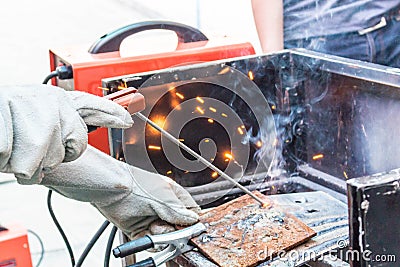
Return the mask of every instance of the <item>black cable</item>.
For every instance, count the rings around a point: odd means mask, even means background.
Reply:
[[[75,265],[75,259],[73,251],[69,241],[57,219],[52,208],[51,199],[52,195],[52,191],[53,190],[49,189],[47,198],[47,202],[48,210],[54,223],[56,226],[60,234],[61,235],[66,246],[70,257],[72,267],[76,266]],[[57,70],[53,71],[44,79],[43,84],[47,84],[51,79],[58,76],[59,72]]]
[[[97,231],[90,241],[86,247],[84,251],[80,257],[75,267],[80,267],[83,263],[88,254],[94,245],[101,235],[103,233],[110,223],[110,222],[106,220]]]
[[[113,242],[115,238],[118,228],[115,226],[114,225],[110,233],[106,248],[105,256],[104,261],[104,267],[109,267],[111,254]]]
[[[53,220],[53,221],[62,237],[67,248],[70,258],[72,267],[76,266],[75,265],[75,260],[72,248],[63,230],[56,217],[52,208],[51,200],[52,192],[54,191],[50,190],[48,192],[47,200],[47,204],[49,212]]]
[[[36,237],[40,245],[41,249],[40,257],[38,261],[35,266],[35,267],[39,267],[43,259],[45,250],[44,251],[44,246],[42,240],[38,234],[33,231],[28,229],[28,232]]]
[[[49,80],[51,80],[53,78],[58,76],[59,74],[57,70],[56,70],[54,71],[53,71],[44,79],[43,84],[47,84]]]

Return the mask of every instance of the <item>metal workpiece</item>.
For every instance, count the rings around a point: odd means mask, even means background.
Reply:
[[[268,196],[274,203],[278,203],[281,209],[295,216],[310,227],[317,232],[317,235],[307,242],[288,251],[288,253],[281,258],[276,258],[256,265],[259,267],[265,266],[272,267],[303,266],[306,262],[320,263],[314,266],[330,266],[328,265],[322,265],[323,255],[337,255],[340,263],[341,256],[343,256],[342,246],[348,246],[348,226],[347,205],[323,192],[306,192],[300,193],[274,195]],[[217,265],[209,260],[202,254],[196,251],[189,251],[173,260],[184,267],[216,267]]]
[[[400,211],[400,168],[392,171],[352,179],[347,181],[348,187],[349,206],[350,234],[350,247],[358,257],[351,258],[353,267],[376,266],[395,266],[400,259],[399,245],[400,241],[400,222],[398,218]]]

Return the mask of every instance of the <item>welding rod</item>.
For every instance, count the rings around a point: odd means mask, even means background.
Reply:
[[[203,157],[194,151],[176,138],[168,132],[163,129],[155,123],[139,112],[138,112],[133,114],[142,120],[150,125],[161,133],[168,139],[172,142],[177,145],[196,158],[201,162],[207,167],[217,172],[220,176],[229,181],[262,205],[263,207],[267,205],[265,202],[250,191],[245,187],[240,184],[221,170],[215,166]]]

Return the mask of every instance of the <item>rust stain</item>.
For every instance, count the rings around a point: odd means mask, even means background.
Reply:
[[[220,266],[239,266],[243,267],[254,266],[275,256],[282,251],[286,251],[312,238],[316,233],[296,217],[283,211],[266,196],[257,191],[253,192],[266,202],[270,204],[267,208],[261,208],[259,204],[250,197],[246,195],[217,207],[202,215],[199,220],[207,226],[207,231],[201,235],[192,239],[192,241],[199,249],[203,254]]]

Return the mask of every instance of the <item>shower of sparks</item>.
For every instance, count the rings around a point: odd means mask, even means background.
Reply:
[[[217,73],[220,75],[222,75],[228,72],[229,71],[229,67],[226,67],[219,72]]]
[[[214,120],[210,118],[208,120],[209,123],[214,123]]]
[[[178,92],[176,92],[175,95],[179,98],[183,100],[184,99],[184,95]]]
[[[254,80],[254,76],[252,71],[249,71],[248,74],[250,80]]]
[[[167,175],[172,174],[172,171],[170,169],[168,172],[167,170]]]
[[[199,107],[196,107],[196,109],[199,113],[204,114],[204,110]]]
[[[262,142],[260,140],[256,142],[256,146],[259,148],[263,147],[262,146]]]
[[[148,149],[153,150],[161,150],[161,147],[160,146],[150,145],[149,144]]]
[[[218,173],[217,172],[213,172],[211,176],[213,177],[211,178],[217,178],[218,177]]]
[[[348,176],[345,170],[343,173],[345,178],[348,179]]]
[[[196,97],[196,100],[202,104],[204,104],[204,100],[202,98],[198,97]]]
[[[238,127],[238,131],[240,135],[243,135],[244,133],[241,127]]]
[[[224,113],[221,113],[221,116],[226,117],[228,117],[228,115]]]
[[[318,160],[323,158],[325,156],[322,154],[317,154],[313,156],[312,159],[314,160]]]
[[[215,113],[217,110],[214,108],[213,107],[209,107],[209,110]]]

